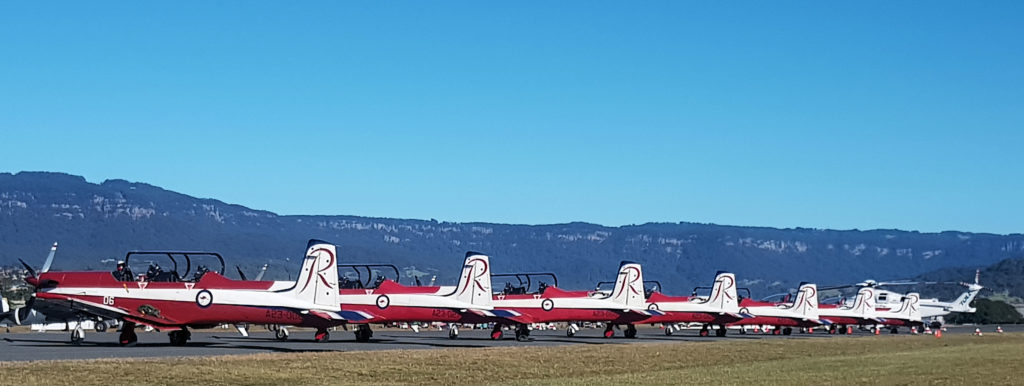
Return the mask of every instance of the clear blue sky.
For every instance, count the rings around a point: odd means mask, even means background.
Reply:
[[[121,178],[285,214],[337,214],[530,224],[581,221],[612,225],[659,221],[795,227],[1024,232],[1024,2],[750,2],[721,6],[707,2],[267,2],[2,2],[0,13],[0,171],[58,170],[83,176],[93,182]]]

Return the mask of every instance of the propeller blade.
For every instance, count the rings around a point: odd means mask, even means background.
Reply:
[[[29,273],[31,277],[37,277],[36,271],[29,265],[21,259],[19,257],[19,261]]]
[[[247,281],[247,279],[245,275],[238,265],[236,265],[236,269],[242,281]]]
[[[261,269],[260,271],[254,279],[254,281],[261,281],[264,276],[267,270],[268,266],[268,264],[264,264]]]
[[[59,243],[55,242],[52,247],[47,257],[41,270],[41,273],[45,273],[48,272],[51,266],[57,249],[58,244]]]

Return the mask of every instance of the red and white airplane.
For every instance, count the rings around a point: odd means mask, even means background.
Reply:
[[[352,311],[371,316],[362,322],[355,322],[358,326],[355,332],[357,341],[368,341],[373,334],[368,323],[411,322],[447,322],[449,326],[449,337],[455,339],[458,335],[458,324],[483,316],[493,316],[491,302],[492,293],[489,257],[478,252],[467,252],[458,284],[454,287],[432,286],[404,286],[392,280],[384,280],[374,288],[350,289],[342,289],[340,295],[341,307],[342,311]]]
[[[881,323],[881,320],[877,317],[874,303],[875,295],[873,288],[863,287],[858,292],[852,303],[848,305],[842,303],[838,304],[819,304],[819,318],[831,322],[828,330],[829,334],[849,334],[851,331],[848,327],[856,325],[861,326],[873,325]]]
[[[111,272],[42,272],[37,276],[29,266],[30,276],[25,280],[35,288],[34,306],[75,313],[81,318],[96,317],[121,320],[123,325],[119,340],[123,346],[136,343],[135,326],[139,324],[169,331],[171,345],[184,345],[190,338],[189,328],[212,327],[221,324],[251,323],[306,326],[316,328],[315,341],[322,342],[329,339],[327,328],[349,322],[362,322],[371,317],[359,311],[344,311],[340,306],[338,285],[337,252],[335,245],[320,240],[309,240],[297,281],[242,281],[229,279],[216,272],[208,272],[193,280],[183,279],[173,275],[161,275],[163,281],[143,280],[118,280]],[[71,331],[71,342],[78,344],[84,337],[84,332],[80,327]]]
[[[664,334],[669,335],[678,330],[676,326],[679,323],[701,323],[704,327],[699,331],[701,336],[709,336],[709,327],[717,325],[716,335],[725,336],[725,326],[743,319],[753,317],[752,315],[745,315],[740,312],[735,278],[734,274],[720,271],[716,275],[708,297],[686,296],[671,296],[656,292],[652,293],[647,299],[647,309],[661,311],[664,315],[656,315],[645,319],[640,323],[660,323],[664,325]]]
[[[503,325],[515,325],[516,340],[524,341],[529,339],[529,325],[535,323],[570,322],[598,322],[608,324],[603,336],[608,337],[614,336],[614,322],[630,323],[641,320],[653,315],[661,315],[660,311],[646,309],[645,295],[641,266],[635,262],[623,261],[620,266],[613,290],[609,293],[594,291],[569,291],[563,290],[554,285],[545,287],[534,293],[525,294],[504,292],[493,296],[493,317],[479,319],[483,322],[495,322],[495,327],[491,334],[492,339],[501,339]],[[571,325],[566,334],[573,336],[576,332]]]
[[[747,298],[742,299],[739,304],[741,314],[752,314],[753,318],[747,318],[728,324],[738,326],[754,325],[756,326],[769,325],[774,327],[771,333],[776,334],[791,335],[793,327],[814,327],[829,323],[829,321],[819,319],[818,300],[816,285],[809,283],[801,283],[794,301],[790,304],[757,301]]]

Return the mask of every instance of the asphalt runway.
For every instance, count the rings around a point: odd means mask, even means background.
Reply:
[[[0,334],[0,361],[70,360],[75,359],[179,357],[269,353],[332,351],[361,351],[407,349],[468,348],[493,347],[545,347],[571,345],[735,341],[755,339],[845,339],[870,336],[869,332],[855,330],[853,335],[829,335],[820,330],[812,334],[794,333],[790,336],[777,336],[751,333],[741,334],[731,329],[726,337],[699,337],[696,330],[684,330],[667,337],[660,328],[639,328],[637,339],[625,339],[619,330],[614,338],[602,338],[602,329],[583,329],[571,338],[566,336],[564,330],[531,331],[532,342],[516,342],[511,331],[506,332],[504,339],[496,341],[489,339],[489,330],[462,330],[457,340],[448,339],[446,331],[426,330],[416,333],[410,330],[376,330],[370,342],[355,342],[352,332],[339,329],[331,333],[331,341],[323,343],[314,343],[312,330],[293,330],[289,341],[277,341],[270,332],[253,329],[249,337],[243,337],[233,330],[193,332],[191,341],[185,346],[170,346],[166,332],[138,332],[139,344],[133,347],[120,347],[117,343],[118,334],[113,332],[99,333],[88,331],[84,342],[79,347],[69,343],[69,332],[60,331]],[[975,326],[950,327],[946,333],[974,333]],[[1007,325],[1002,328],[1007,332],[1024,331],[1024,325]],[[985,334],[995,334],[995,326],[980,326]]]

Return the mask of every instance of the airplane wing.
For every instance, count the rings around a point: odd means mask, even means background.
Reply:
[[[37,301],[43,302],[51,307],[56,307],[78,311],[108,319],[123,319],[141,324],[161,327],[178,326],[183,323],[164,317],[158,309],[152,306],[143,305],[134,310],[115,306],[98,303],[92,301],[58,295],[50,293],[37,293]]]

